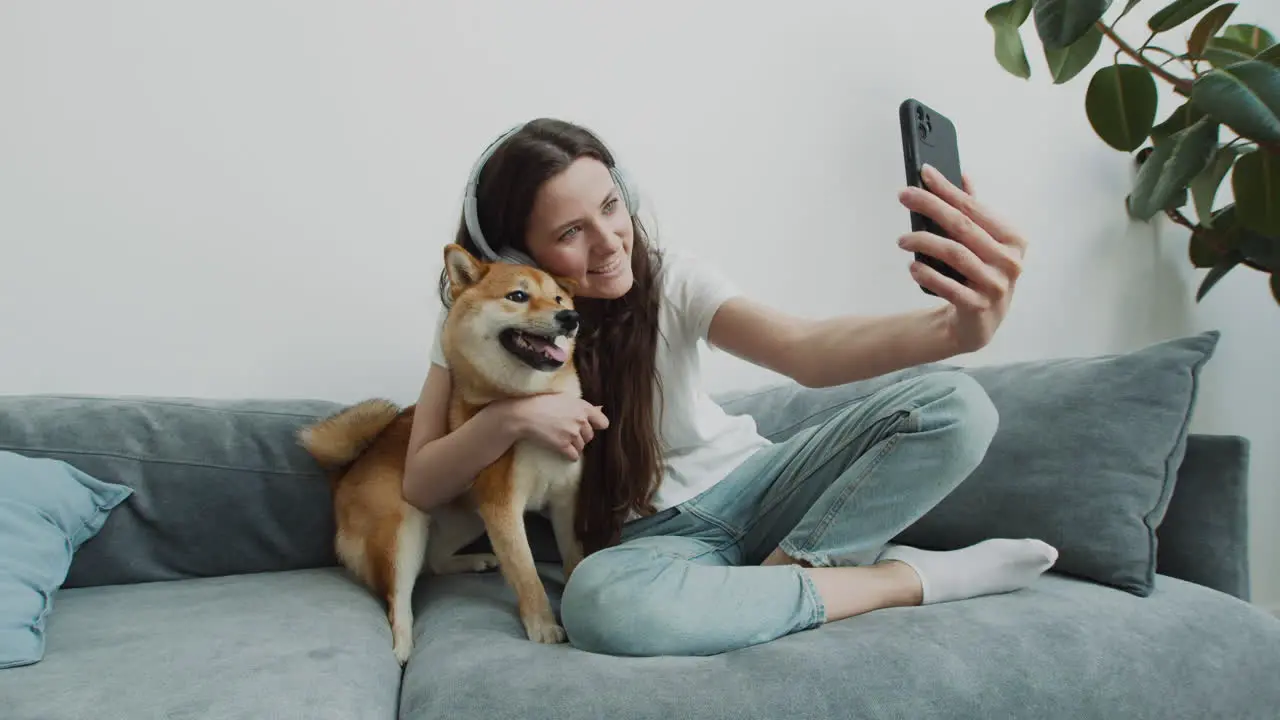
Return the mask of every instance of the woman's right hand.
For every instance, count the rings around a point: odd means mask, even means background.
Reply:
[[[511,412],[517,420],[518,436],[533,440],[561,453],[570,460],[580,459],[586,444],[594,437],[595,431],[607,428],[609,423],[601,408],[572,395],[563,393],[550,393],[510,401]]]

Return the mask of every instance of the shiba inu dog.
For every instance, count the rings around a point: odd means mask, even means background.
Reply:
[[[300,430],[299,442],[318,461],[337,470],[332,480],[337,528],[335,547],[340,562],[386,601],[395,657],[404,665],[413,647],[411,593],[424,562],[437,574],[490,570],[496,565],[517,596],[519,616],[530,640],[544,643],[565,642],[566,634],[556,621],[529,548],[523,515],[527,511],[548,510],[567,579],[583,556],[573,528],[582,463],[536,443],[519,441],[478,476],[465,495],[425,515],[402,498],[402,484],[413,410],[374,398],[361,402]],[[447,420],[450,433],[492,402],[544,393],[582,394],[578,377],[571,360],[580,322],[572,300],[573,284],[529,266],[479,261],[459,245],[448,245],[445,258],[453,304],[443,327],[442,346],[453,377]],[[495,554],[456,554],[487,531]]]

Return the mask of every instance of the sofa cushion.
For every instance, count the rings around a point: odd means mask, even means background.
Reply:
[[[137,718],[198,718],[205,720],[268,718],[307,720],[373,718],[388,720],[395,717],[401,669],[392,654],[387,620],[377,600],[335,569],[290,572],[66,590],[59,597],[59,610],[50,619],[47,656],[40,664],[0,671],[0,691],[6,720],[133,720]]]
[[[98,478],[128,486],[136,492],[130,502],[118,509],[93,543],[76,555],[64,587],[74,587],[331,566],[335,564],[330,487],[324,473],[296,442],[295,431],[303,424],[334,410],[337,404],[315,401],[273,400],[205,400],[47,396],[0,396],[0,449],[62,460]]]
[[[406,667],[400,715],[407,720],[467,718],[754,718],[947,718],[955,720],[1026,717],[1048,720],[1221,717],[1272,720],[1280,701],[1280,621],[1242,601],[1197,585],[1159,575],[1151,596],[1143,598],[1090,582],[1050,573],[1022,592],[930,606],[877,611],[717,656],[632,658],[588,654],[566,644],[550,646],[528,642],[514,613],[514,597],[497,573],[434,578],[418,589],[415,651]],[[547,581],[554,600],[560,585]]]
[[[99,532],[110,513],[132,493],[128,487],[104,482],[59,461],[21,456],[15,453],[0,451],[0,644],[0,669],[37,663],[44,655],[46,625],[54,604],[54,596],[63,583],[77,551]]]
[[[1055,569],[1141,595],[1151,591],[1156,570],[1158,528],[1167,509],[1185,451],[1188,427],[1197,396],[1200,370],[1213,354],[1219,333],[1209,332],[1154,344],[1129,353],[1076,358],[1062,358],[962,368],[935,364],[834,388],[809,390],[789,384],[766,390],[722,396],[727,411],[755,415],[764,434],[779,441],[834,414],[839,408],[902,378],[939,369],[959,369],[972,375],[987,391],[1000,416],[999,427],[984,460],[954,492],[897,538],[897,542],[935,549],[955,549],[992,537],[1037,537],[1055,546],[1060,554]]]

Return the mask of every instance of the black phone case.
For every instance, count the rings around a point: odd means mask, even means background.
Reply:
[[[957,187],[963,187],[957,137],[954,125],[948,118],[916,100],[907,98],[900,105],[900,123],[907,184],[927,190],[921,176],[921,169],[924,164],[932,165]],[[916,251],[916,259],[962,284],[969,283],[963,275],[937,258]],[[910,215],[911,230],[929,232],[951,239],[949,234],[929,217],[913,211]],[[933,291],[922,287],[927,294],[934,295]]]

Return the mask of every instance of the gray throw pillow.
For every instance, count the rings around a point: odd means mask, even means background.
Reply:
[[[897,542],[933,549],[956,549],[993,537],[1036,537],[1055,546],[1061,555],[1054,570],[1145,596],[1152,592],[1156,567],[1156,531],[1166,512],[1185,450],[1189,422],[1196,402],[1200,371],[1216,349],[1219,333],[1212,331],[1151,345],[1134,352],[1083,358],[1063,358],[967,368],[929,365],[835,388],[807,389],[790,384],[751,393],[729,393],[718,397],[728,412],[754,415],[764,435],[778,441],[833,415],[841,407],[900,379],[936,370],[961,369],[985,387],[1000,415],[999,429],[982,463],[952,494],[898,537]]]

